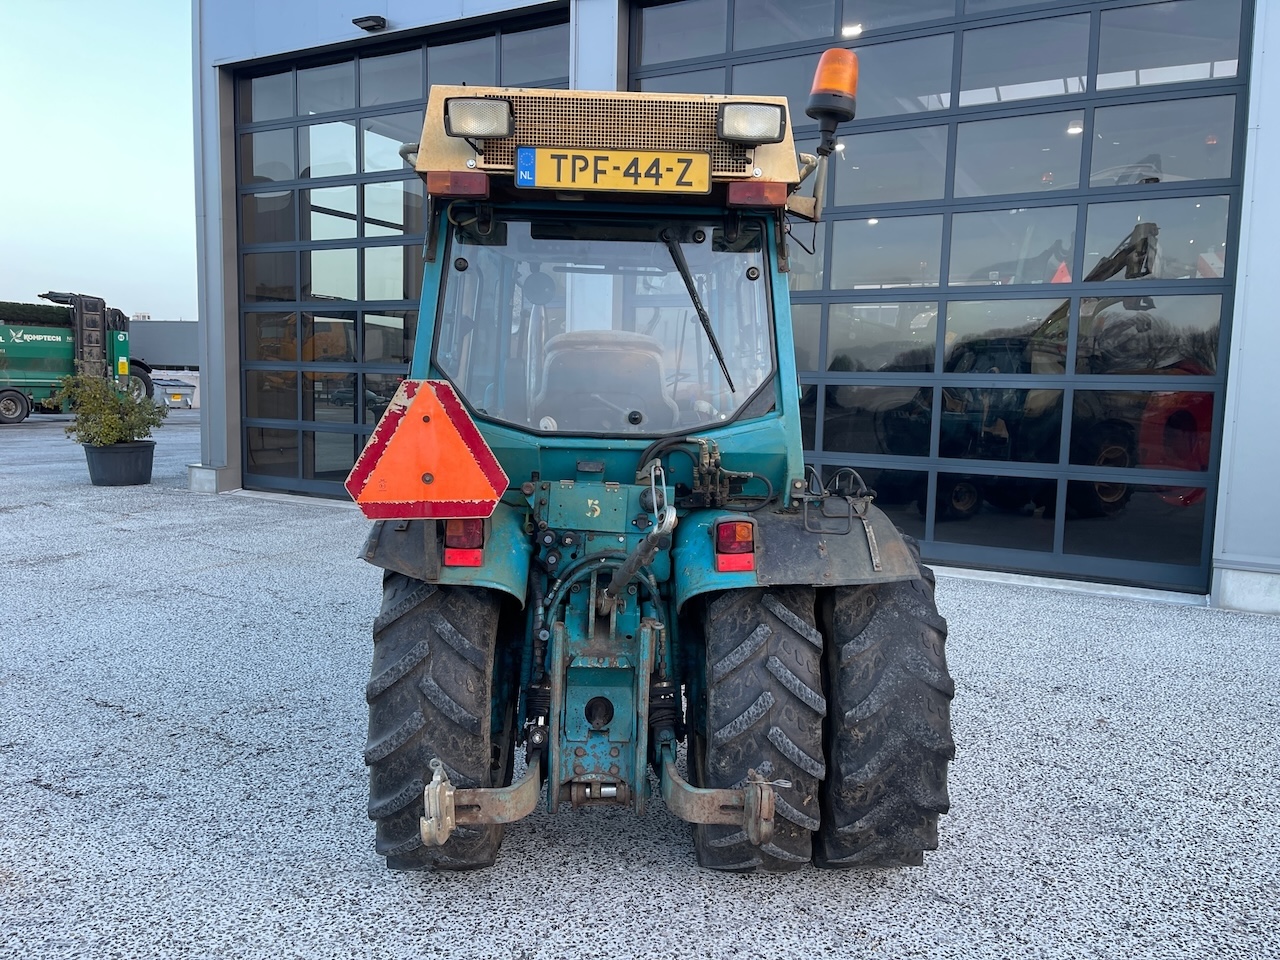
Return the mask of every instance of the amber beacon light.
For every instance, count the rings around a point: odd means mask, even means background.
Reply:
[[[853,51],[836,48],[823,52],[817,67],[806,112],[809,117],[819,122],[822,140],[817,149],[819,155],[828,156],[835,148],[835,130],[839,124],[853,119],[855,115],[859,68],[857,55]]]

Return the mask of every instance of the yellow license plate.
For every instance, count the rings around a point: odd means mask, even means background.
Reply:
[[[178,401],[182,400],[182,394],[170,394],[171,400]]]
[[[517,147],[515,175],[517,186],[577,190],[600,190],[666,193],[709,193],[711,181],[710,154],[689,152],[566,149]]]

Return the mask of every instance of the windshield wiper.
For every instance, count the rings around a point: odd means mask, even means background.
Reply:
[[[701,324],[731,391],[736,392],[720,346],[712,327],[710,318],[697,293],[694,280],[681,246],[673,231],[668,229],[662,231],[661,235],[684,282]]]

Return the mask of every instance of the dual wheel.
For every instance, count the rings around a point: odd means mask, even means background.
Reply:
[[[695,825],[695,847],[702,866],[724,870],[789,870],[811,861],[822,867],[921,863],[924,850],[937,848],[937,818],[948,809],[946,768],[954,753],[948,714],[953,687],[945,662],[946,624],[935,609],[932,572],[922,566],[921,580],[819,590],[803,586],[727,591],[704,604],[705,681],[690,711],[689,770],[695,785],[717,788],[741,787],[751,768],[775,784],[775,830],[771,842],[758,847],[737,827]],[[501,601],[495,591],[437,586],[389,572],[384,576],[384,601],[374,625],[374,659],[368,688],[369,736],[364,758],[370,769],[369,815],[376,823],[376,847],[392,869],[459,870],[492,865],[502,838],[501,826],[459,827],[442,847],[424,847],[418,831],[430,761],[438,756],[456,787],[505,786],[513,776],[515,691],[502,681],[514,667],[501,637]]]
[[[695,850],[702,866],[722,870],[790,870],[811,861],[823,868],[922,863],[923,851],[937,848],[937,818],[949,808],[946,768],[954,753],[948,712],[954,689],[945,661],[946,624],[935,609],[932,572],[922,566],[923,578],[908,582],[816,589],[799,586],[725,592],[706,604],[704,620],[706,659],[703,703],[695,705],[689,757],[691,776],[700,787],[731,788],[745,783],[750,767],[775,784],[775,829],[772,841],[756,848],[737,827],[695,825]]]

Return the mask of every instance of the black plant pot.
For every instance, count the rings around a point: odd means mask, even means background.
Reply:
[[[102,486],[135,485],[151,483],[155,440],[141,440],[101,446],[84,445],[91,484]]]

